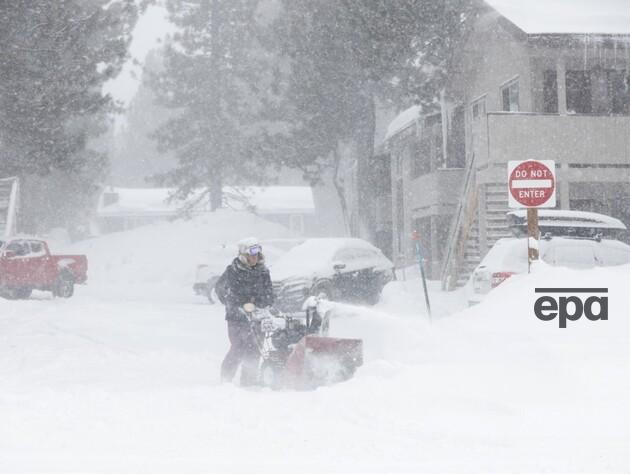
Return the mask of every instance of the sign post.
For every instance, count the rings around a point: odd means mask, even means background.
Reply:
[[[529,160],[525,161],[508,161],[508,199],[510,208],[527,208],[528,230],[528,272],[531,267],[531,263],[539,258],[539,247],[538,208],[556,207],[556,189],[555,162],[551,160]]]
[[[424,268],[423,260],[421,251],[420,240],[420,236],[418,231],[413,231],[412,235],[412,239],[415,244],[415,251],[421,275],[423,286],[426,306],[430,323],[432,320],[431,311],[428,291]]]

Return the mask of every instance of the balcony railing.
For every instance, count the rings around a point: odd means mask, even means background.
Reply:
[[[488,163],[502,163],[511,160],[544,159],[554,160],[558,163],[567,163],[576,164],[583,163],[608,165],[613,164],[630,164],[630,116],[562,115],[522,113],[488,113],[487,139],[488,147],[486,157]],[[483,154],[478,161],[478,168],[484,164]]]

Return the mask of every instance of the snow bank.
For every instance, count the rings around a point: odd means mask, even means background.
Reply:
[[[38,293],[29,301],[0,301],[0,471],[14,474],[37,472],[139,473],[206,472],[278,472],[446,473],[625,472],[630,464],[630,367],[629,266],[579,271],[545,266],[535,274],[515,276],[490,292],[480,305],[464,310],[462,293],[440,293],[437,282],[429,282],[434,319],[428,321],[420,280],[391,282],[376,308],[335,304],[331,334],[364,339],[365,364],[349,382],[308,392],[250,390],[219,383],[218,367],[228,346],[222,309],[195,299],[183,285],[211,247],[257,232],[260,239],[285,236],[287,231],[246,214],[220,212],[206,219],[153,226],[80,243],[71,250],[86,250],[91,261],[90,282],[68,301]],[[609,321],[590,321],[583,317],[560,330],[557,321],[542,322],[534,316],[535,287],[608,287]]]
[[[235,242],[248,235],[255,235],[260,239],[294,237],[288,229],[280,225],[272,223],[247,212],[222,210],[192,219],[161,223],[142,227],[130,231],[110,234],[75,244],[64,250],[74,253],[84,253],[89,257],[88,286],[122,294],[151,296],[159,298],[190,293],[198,264],[210,264],[213,271],[222,271],[236,255]],[[273,256],[282,252],[272,249],[263,249]]]

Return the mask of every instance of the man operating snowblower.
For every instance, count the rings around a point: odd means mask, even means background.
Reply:
[[[247,317],[241,310],[244,304],[251,303],[258,307],[272,306],[274,298],[271,279],[269,271],[265,265],[262,247],[256,238],[251,237],[241,240],[238,244],[238,255],[227,268],[215,285],[215,291],[220,301],[225,305],[228,336],[231,346],[223,361],[221,368],[221,378],[223,382],[232,382],[237,370],[241,364],[241,386],[253,385],[258,383],[258,367],[260,354]]]

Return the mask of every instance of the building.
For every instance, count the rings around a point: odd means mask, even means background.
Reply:
[[[108,186],[99,197],[95,230],[99,233],[107,233],[128,230],[139,226],[176,219],[186,210],[192,215],[210,212],[208,198],[195,202],[195,196],[187,202],[168,200],[173,190],[166,188],[122,188]],[[246,187],[227,187],[223,188],[224,200],[224,207],[234,210],[252,212],[268,220],[285,226],[300,235],[311,235],[317,229],[317,221],[311,187],[299,186],[280,186],[258,187],[248,186]]]
[[[456,60],[457,70],[450,76],[439,113],[425,114],[416,107],[403,112],[392,124],[383,146],[391,160],[393,250],[400,266],[413,262],[411,231],[419,231],[430,278],[441,278],[448,288],[465,281],[471,269],[498,239],[509,234],[505,215],[507,211],[507,162],[511,160],[542,159],[556,161],[558,208],[600,212],[621,219],[627,226],[630,222],[630,35],[616,32],[578,33],[555,26],[548,17],[543,31],[530,30],[528,22],[517,17],[507,17],[485,3],[474,28]]]

